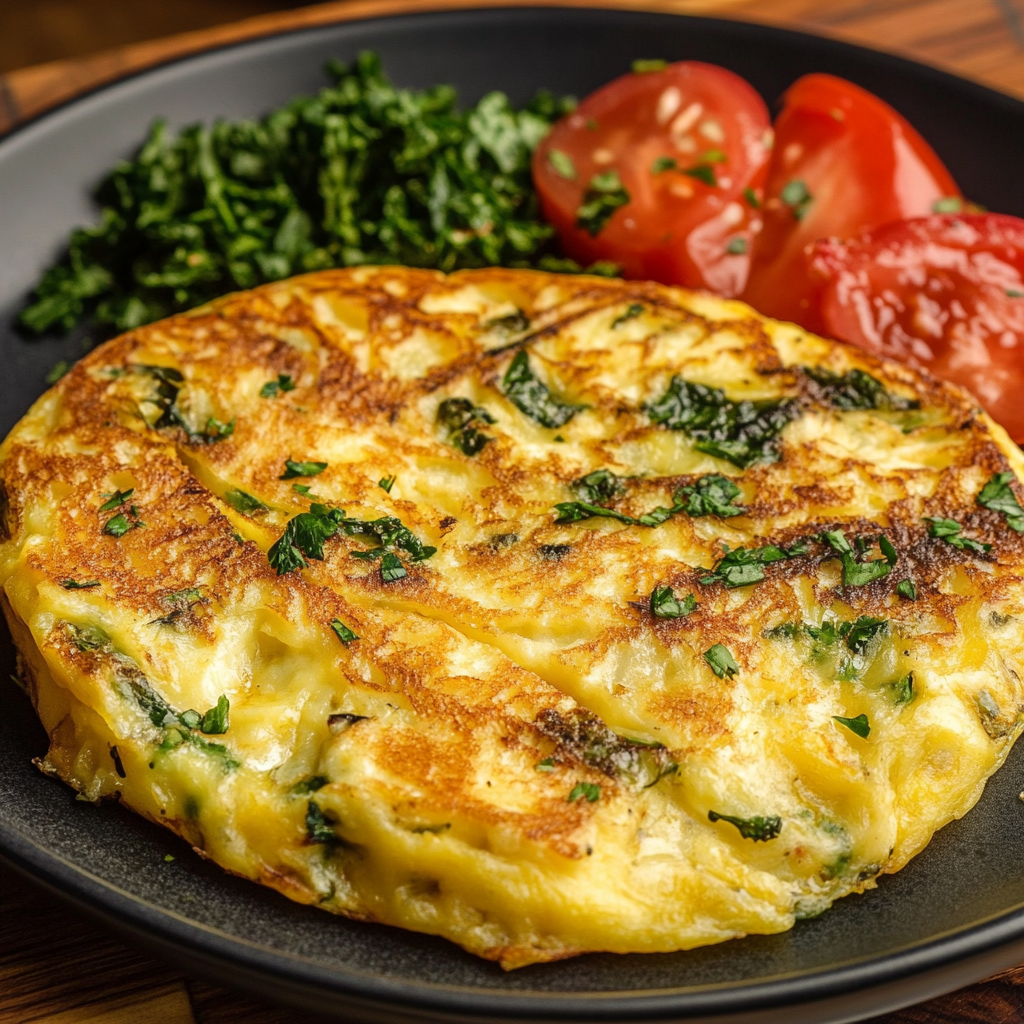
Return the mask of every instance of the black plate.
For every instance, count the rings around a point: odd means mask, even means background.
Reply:
[[[6,635],[0,647],[0,742],[0,854],[50,887],[212,979],[358,1019],[533,1020],[851,1021],[962,986],[1024,958],[1024,747],[1002,768],[968,817],[943,829],[924,853],[871,894],[844,898],[832,910],[782,936],[754,937],[687,953],[627,956],[593,955],[507,974],[439,939],[337,919],[225,874],[191,854],[179,840],[117,807],[77,804],[67,788],[42,776],[29,763],[47,744],[26,700],[6,679],[14,661]],[[522,102],[540,86],[581,95],[626,70],[634,57],[694,58],[723,64],[749,79],[772,104],[799,74],[825,70],[855,80],[895,105],[934,145],[968,195],[992,209],[1024,216],[1024,104],[963,80],[898,58],[819,38],[735,22],[613,10],[519,8],[421,14],[351,23],[274,37],[180,61],[116,84],[49,114],[0,142],[0,433],[6,433],[42,390],[44,373],[57,359],[78,354],[82,340],[26,342],[13,333],[10,320],[40,270],[58,251],[70,227],[94,219],[87,193],[105,170],[140,142],[151,119],[163,114],[175,125],[202,119],[255,115],[324,83],[319,70],[331,55],[350,60],[362,47],[378,48],[393,79],[406,87],[453,81],[467,102],[496,87]]]

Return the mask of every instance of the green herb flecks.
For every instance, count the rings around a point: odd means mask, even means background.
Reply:
[[[89,589],[101,586],[101,582],[97,580],[83,581],[78,581],[69,578],[61,581],[62,588],[66,590],[76,590]]]
[[[575,165],[570,156],[563,151],[552,148],[548,153],[548,161],[553,170],[561,177],[567,180],[575,180],[577,176]]]
[[[694,595],[688,594],[681,600],[676,596],[672,588],[668,586],[657,586],[650,596],[650,607],[652,615],[657,618],[670,619],[676,619],[686,617],[696,609],[698,603]]]
[[[226,439],[234,433],[236,421],[223,422],[213,416],[209,416],[203,431],[195,431],[183,415],[178,403],[179,397],[184,385],[184,377],[176,368],[159,365],[135,364],[131,369],[152,376],[156,381],[155,393],[143,403],[155,406],[159,413],[152,425],[155,429],[180,428],[187,436],[190,442],[202,444],[212,444]]]
[[[587,782],[579,782],[571,791],[566,801],[572,803],[582,799],[592,803],[600,800],[601,788],[599,784]]]
[[[813,197],[810,193],[805,182],[798,178],[787,183],[780,192],[780,198],[783,204],[789,208],[796,220],[802,220],[813,201]]]
[[[896,591],[899,596],[905,600],[912,601],[916,601],[918,596],[917,590],[915,584],[909,578],[901,581],[897,584]]]
[[[845,727],[859,737],[865,739],[869,736],[871,729],[867,715],[862,713],[857,716],[852,718],[840,716],[832,716],[834,721]]]
[[[754,209],[759,209],[761,204],[755,191],[752,187],[748,187],[743,190],[743,195],[748,204]]]
[[[310,800],[307,805],[307,811],[305,819],[308,840],[312,843],[326,845],[334,845],[339,842],[339,838],[333,826],[333,822],[328,818],[324,812],[314,801]]]
[[[531,153],[555,121],[573,106],[544,93],[518,111],[501,92],[492,92],[460,112],[454,88],[442,85],[418,92],[392,87],[374,54],[362,53],[351,67],[332,61],[328,69],[335,82],[312,97],[296,99],[259,120],[222,121],[172,132],[164,122],[157,122],[135,158],[117,165],[98,189],[99,225],[73,231],[66,255],[43,276],[21,321],[32,331],[68,330],[87,315],[117,331],[129,330],[233,290],[333,266],[400,264],[449,270],[496,265],[540,266],[553,257],[553,230],[541,217],[530,171]]]
[[[446,430],[449,443],[470,457],[477,455],[493,438],[482,431],[478,424],[489,425],[495,423],[495,419],[486,409],[476,406],[468,398],[456,397],[446,399],[440,403],[436,417],[437,423]]]
[[[557,400],[546,385],[535,376],[530,366],[525,350],[520,350],[512,360],[502,380],[502,387],[506,396],[521,412],[547,428],[558,428],[570,421],[583,407]]]
[[[325,471],[329,463],[314,461],[295,461],[289,458],[285,460],[285,471],[278,479],[285,480],[316,476]]]
[[[289,521],[282,536],[268,551],[268,560],[279,576],[308,566],[307,558],[323,560],[323,544],[336,534],[344,517],[344,511],[314,502],[308,512],[300,513]]]
[[[265,383],[260,389],[259,396],[266,399],[275,397],[279,394],[295,390],[296,386],[290,375],[284,374],[279,374],[276,380]]]
[[[318,791],[328,784],[329,780],[326,776],[318,775],[314,775],[301,780],[293,785],[288,791],[289,795],[296,796],[305,796]]]
[[[134,494],[134,488],[123,491],[117,490],[111,495],[104,495],[108,499],[100,506],[99,511],[106,512],[120,507],[122,510],[106,521],[103,527],[103,532],[116,538],[120,538],[135,529],[144,527],[145,523],[141,521],[137,505],[124,506]]]
[[[741,490],[732,480],[717,474],[702,476],[693,484],[680,489],[678,493],[686,498],[685,512],[692,517],[715,516],[726,518],[743,515],[748,511],[745,506],[734,504],[734,499],[740,496]]]
[[[619,315],[611,324],[612,329],[615,329],[627,322],[638,317],[644,313],[645,307],[639,303],[631,303],[624,312]]]
[[[543,772],[550,772],[554,771],[556,766],[554,759],[555,758],[549,757],[543,759],[535,765],[535,770]]]
[[[107,499],[99,508],[100,512],[110,511],[124,504],[130,500],[134,493],[134,487],[124,491],[117,490],[111,494],[103,494]]]
[[[652,162],[651,169],[651,174],[658,174],[670,170],[677,169],[678,165],[677,161],[673,157],[667,156],[659,156]]]
[[[740,668],[728,650],[721,643],[717,643],[704,653],[703,657],[716,676],[720,678],[730,678],[739,672]]]
[[[346,645],[360,639],[356,633],[338,619],[336,618],[331,621],[331,627],[341,642]]]
[[[610,470],[604,469],[598,469],[575,481],[572,486],[582,500],[589,503],[607,502],[612,500],[624,492],[625,487],[620,478]]]
[[[746,238],[742,236],[735,236],[729,240],[726,246],[726,252],[731,255],[745,255],[748,251],[748,242]]]
[[[630,194],[624,187],[617,171],[610,169],[593,176],[583,195],[581,204],[576,212],[576,226],[595,238],[600,233],[616,210],[630,202]]]
[[[231,488],[224,493],[223,498],[232,508],[241,513],[249,515],[255,513],[268,511],[268,506],[253,496],[237,488]]]
[[[558,512],[558,516],[555,521],[556,524],[564,524],[576,522],[596,517],[610,518],[629,525],[637,524],[638,520],[626,514],[607,507],[579,501],[556,503],[554,507]]]
[[[1004,515],[1008,526],[1018,533],[1024,533],[1024,512],[1010,484],[1016,479],[1012,471],[1004,471],[992,476],[979,493],[976,500],[978,505]]]
[[[682,173],[702,182],[710,187],[717,187],[718,183],[715,169],[712,163],[702,162],[691,167],[683,169]]]
[[[666,393],[646,408],[651,421],[669,429],[683,431],[695,440],[697,450],[722,458],[744,469],[756,463],[774,462],[778,459],[778,436],[786,425],[798,414],[796,403],[786,400],[748,401],[735,402],[727,398],[724,390],[686,381],[677,375],[672,380]]]
[[[804,367],[804,374],[817,384],[821,398],[840,410],[870,410],[905,411],[920,408],[920,403],[891,393],[875,378],[861,369],[853,369],[844,374],[838,374],[822,367]]]
[[[957,521],[940,517],[924,517],[925,521],[929,523],[928,531],[930,536],[943,540],[959,550],[969,550],[978,554],[986,554],[993,545],[962,536],[962,526]]]
[[[221,695],[218,699],[217,705],[204,714],[199,724],[200,731],[209,735],[219,735],[227,733],[229,725],[230,702],[226,695]]]
[[[712,810],[708,814],[708,819],[712,822],[724,821],[736,827],[743,838],[758,842],[766,842],[774,839],[780,834],[783,823],[780,816],[757,816],[749,818],[743,818],[720,814]]]
[[[889,575],[898,558],[890,542],[883,537],[887,546],[887,550],[880,547],[885,557],[864,562],[859,562],[853,549],[843,530],[837,529],[823,533],[823,539],[839,554],[842,565],[842,581],[845,586],[863,586]]]
[[[915,696],[913,671],[898,679],[885,685],[885,691],[894,705],[903,705],[911,702]]]
[[[706,587],[720,582],[725,587],[731,589],[759,583],[765,579],[764,566],[776,562],[806,555],[810,549],[806,542],[799,541],[787,548],[776,545],[771,545],[750,549],[741,547],[726,552],[713,568],[712,572],[700,579],[700,583]]]

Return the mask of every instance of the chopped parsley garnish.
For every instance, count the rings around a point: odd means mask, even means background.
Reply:
[[[204,433],[197,435],[190,434],[190,438],[197,438],[209,443],[226,439],[234,433],[236,421],[234,418],[226,423],[219,420],[212,416],[208,418]]]
[[[108,520],[103,527],[103,532],[117,538],[122,537],[132,530],[146,525],[138,518],[139,513],[137,507],[132,505],[128,511],[117,514]]]
[[[683,431],[695,440],[697,450],[722,458],[744,469],[758,462],[773,462],[778,460],[777,439],[782,430],[797,414],[797,406],[789,400],[748,401],[735,402],[727,398],[722,389],[687,382],[682,377],[674,376],[666,393],[647,407],[647,414],[653,422],[664,425],[667,429]]]
[[[153,377],[157,382],[154,396],[143,401],[157,407],[160,414],[152,425],[156,429],[177,427],[183,430],[190,442],[205,444],[217,443],[233,435],[236,423],[235,419],[225,423],[210,415],[203,431],[194,431],[179,409],[178,399],[184,383],[184,376],[175,368],[160,365],[136,364],[133,369]]]
[[[718,678],[730,678],[739,672],[740,668],[728,650],[721,643],[717,643],[704,653],[703,657]]]
[[[678,599],[670,586],[657,586],[650,596],[650,608],[652,613],[656,618],[675,619],[686,617],[696,609],[698,603],[692,594],[686,595],[682,600]]]
[[[117,490],[110,495],[102,495],[109,499],[100,506],[99,511],[103,512],[112,510],[122,505],[131,499],[134,493],[134,487],[125,491]]]
[[[629,525],[634,525],[639,521],[630,516],[607,507],[595,505],[587,502],[573,501],[556,503],[554,507],[559,513],[555,521],[556,525],[581,521],[595,517],[601,517],[614,519]]]
[[[611,471],[606,469],[598,469],[575,481],[572,486],[584,502],[593,503],[612,500],[623,492],[625,488],[619,477]]]
[[[378,482],[378,486],[387,493],[390,493],[397,478],[395,475],[382,477]]]
[[[384,583],[394,582],[406,576],[407,572],[397,555],[392,552],[387,552],[382,554],[381,559],[381,575]]]
[[[885,557],[880,559],[858,562],[852,546],[841,529],[823,533],[823,539],[839,554],[842,565],[842,581],[845,586],[863,586],[888,575],[897,560],[895,551],[887,540],[888,550],[880,547]]]
[[[962,526],[957,521],[939,517],[924,517],[925,521],[929,523],[929,535],[945,541],[960,550],[966,549],[979,554],[983,554],[989,551],[993,545],[962,536]]]
[[[599,784],[587,782],[581,782],[574,787],[567,798],[567,802],[572,803],[582,799],[592,803],[599,800],[601,793],[601,788]]]
[[[682,173],[693,178],[698,180],[711,187],[717,187],[718,183],[714,167],[712,163],[706,162],[701,162],[689,168],[682,169]]]
[[[289,790],[289,795],[308,795],[321,789],[329,783],[329,779],[321,775],[314,775],[300,781],[292,786]]]
[[[909,578],[898,582],[896,589],[897,594],[902,598],[909,601],[916,601],[918,596],[917,590],[915,584]]]
[[[891,701],[897,705],[901,705],[911,702],[914,697],[914,674],[911,672],[897,680],[886,684],[885,689]]]
[[[344,517],[344,511],[314,502],[308,512],[300,513],[289,521],[282,536],[268,551],[269,564],[281,575],[308,566],[306,558],[323,559],[323,544],[336,534]]]
[[[285,462],[285,471],[278,479],[287,480],[296,478],[317,476],[327,468],[328,462],[308,461],[299,462],[288,458]]]
[[[317,844],[331,845],[336,844],[339,840],[332,823],[314,801],[310,800],[307,805],[307,811],[305,819],[308,840]]]
[[[296,386],[290,375],[284,374],[279,374],[277,380],[267,382],[260,388],[259,395],[262,398],[275,398],[278,394],[295,390]]]
[[[95,588],[101,585],[100,581],[96,580],[84,581],[77,581],[69,578],[62,581],[61,585],[64,590],[75,590]]]
[[[689,515],[695,517],[712,515],[724,518],[742,515],[748,511],[745,506],[734,504],[732,500],[741,495],[741,489],[731,480],[715,473],[701,477],[692,485],[683,488],[677,493],[686,497],[685,511]]]
[[[642,74],[662,71],[668,67],[668,62],[663,59],[637,59],[632,62],[631,67],[634,74]]]
[[[505,395],[520,411],[545,427],[558,428],[570,421],[583,407],[562,402],[554,397],[546,385],[536,377],[531,369],[525,350],[520,350],[512,360],[503,378],[502,385]]]
[[[726,552],[716,564],[712,572],[700,579],[700,583],[705,586],[721,583],[725,587],[731,589],[761,582],[765,577],[763,566],[775,562],[799,557],[808,553],[808,544],[799,540],[787,549],[776,545],[769,545],[759,548],[749,549],[741,547]]]
[[[614,329],[631,320],[643,314],[646,308],[640,303],[631,303],[624,312],[617,317],[612,323],[612,328]]]
[[[456,397],[446,399],[440,403],[436,417],[436,422],[447,430],[449,442],[470,458],[478,453],[494,439],[480,430],[477,424],[493,424],[496,420],[486,409],[476,406],[468,398]]]
[[[676,169],[678,165],[677,161],[672,157],[668,156],[659,156],[653,162],[651,166],[651,174],[658,174],[668,170]]]
[[[735,236],[729,240],[726,246],[726,253],[733,255],[745,255],[748,250],[748,243],[746,238],[742,236]]]
[[[562,151],[553,148],[549,150],[548,157],[549,164],[558,175],[567,180],[575,180],[577,176],[577,172],[574,163],[569,155]]]
[[[228,731],[230,706],[229,700],[226,695],[221,695],[218,699],[217,705],[204,714],[199,724],[200,731],[209,735],[217,735],[224,734]]]
[[[359,636],[350,628],[336,618],[331,621],[331,627],[338,637],[341,642],[346,645],[359,639]]]
[[[724,821],[736,827],[743,838],[757,842],[774,840],[780,833],[783,825],[781,817],[777,816],[757,816],[749,818],[741,818],[727,815],[723,815],[711,810],[708,814],[708,818],[711,822]]]
[[[576,213],[576,227],[586,231],[592,237],[596,237],[602,230],[616,210],[630,202],[630,194],[624,187],[617,171],[612,169],[593,175],[583,195],[581,204]]]
[[[249,514],[268,511],[268,507],[258,499],[248,493],[236,488],[230,488],[223,496],[224,500],[237,511],[243,514]]]
[[[979,493],[976,500],[978,505],[1004,515],[1008,526],[1016,532],[1024,533],[1024,511],[1009,484],[1016,478],[1011,471],[1005,471],[992,476]]]
[[[535,770],[543,772],[552,772],[555,768],[555,762],[553,757],[548,757],[543,759],[535,765]]]
[[[461,110],[453,87],[442,84],[422,91],[398,89],[388,81],[375,54],[365,51],[350,65],[330,62],[331,85],[309,97],[292,100],[260,120],[222,121],[173,131],[159,120],[136,156],[114,168],[97,191],[102,213],[99,226],[73,231],[67,255],[45,274],[21,320],[33,331],[68,330],[87,314],[120,332],[198,305],[224,293],[315,270],[338,266],[397,264],[451,270],[492,265],[546,266],[553,258],[553,228],[542,219],[531,175],[531,154],[552,124],[573,106],[544,92],[518,110],[498,91]]]
[[[805,367],[803,372],[818,385],[824,399],[837,408],[843,410],[878,410],[903,411],[920,408],[920,403],[891,393],[876,378],[859,369],[853,369],[844,374],[838,374],[822,367]]]
[[[77,649],[82,652],[99,651],[110,652],[112,648],[110,637],[101,627],[93,625],[78,627],[69,623],[67,627],[72,641]]]
[[[487,331],[495,331],[508,338],[522,334],[530,329],[530,320],[521,309],[517,309],[512,313],[489,319],[482,324]]]
[[[851,718],[840,716],[832,716],[834,721],[842,725],[861,738],[867,738],[871,730],[867,715],[862,713],[855,717]]]
[[[802,220],[813,201],[813,197],[810,193],[804,180],[796,179],[787,183],[780,192],[780,198],[783,204],[789,207],[795,219]]]

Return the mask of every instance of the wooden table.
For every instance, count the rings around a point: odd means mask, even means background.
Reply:
[[[324,1024],[311,1015],[268,1005],[185,976],[130,949],[96,925],[77,916],[33,884],[0,867],[0,1024],[290,1024]],[[888,49],[938,65],[1024,98],[1024,0],[603,0],[613,6],[707,13],[785,25],[875,46],[883,39]],[[475,8],[488,0],[346,0],[248,20],[236,24],[130,46],[88,57],[26,68],[0,77],[0,132],[82,92],[134,71],[178,56],[277,31],[386,13],[442,6]],[[1024,1024],[1024,971],[1023,967],[934,1001],[876,1019],[875,1024]],[[585,6],[589,0],[560,0]]]

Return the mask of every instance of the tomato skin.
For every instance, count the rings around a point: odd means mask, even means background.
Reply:
[[[1005,215],[936,215],[886,225],[846,243],[827,239],[816,244],[809,255],[809,274],[820,286],[820,314],[826,333],[878,354],[915,364],[969,389],[1016,442],[1024,441],[1024,220]]]
[[[876,96],[843,79],[824,74],[810,74],[798,80],[783,96],[784,106],[775,123],[775,146],[770,164],[764,207],[764,228],[757,240],[749,280],[742,298],[766,315],[795,322],[820,333],[823,325],[815,318],[814,284],[805,275],[804,247],[826,237],[849,238],[888,222],[931,214],[936,200],[962,196],[953,179],[931,147],[903,117]],[[802,181],[810,198],[801,204],[798,184]]]
[[[759,211],[743,196],[747,189],[759,195],[765,180],[770,140],[770,118],[763,100],[747,82],[723,68],[699,62],[677,62],[659,71],[625,74],[584,99],[575,112],[560,120],[533,153],[533,175],[545,218],[555,227],[565,253],[585,266],[601,259],[619,264],[625,277],[709,289],[734,297],[742,290],[749,269],[752,244],[761,222]],[[593,177],[614,169],[629,195],[628,203],[615,210],[595,235],[577,225],[577,215]],[[708,162],[715,185],[685,173],[699,166],[709,154],[725,157]],[[654,172],[656,161],[669,156],[677,167]],[[559,162],[575,173],[571,179],[558,171]]]

